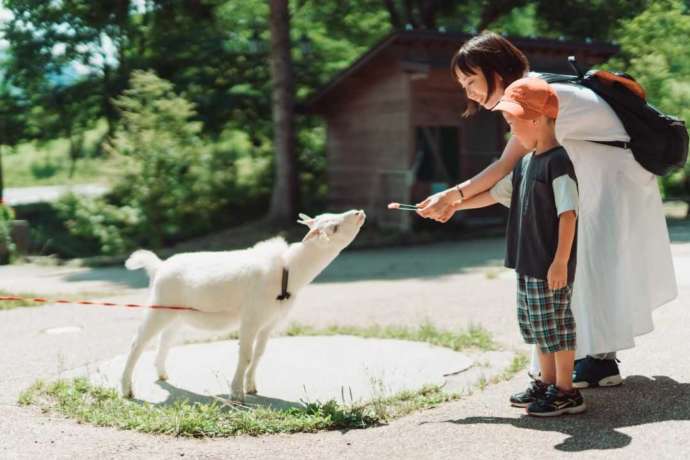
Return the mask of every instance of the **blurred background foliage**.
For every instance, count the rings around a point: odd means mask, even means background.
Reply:
[[[108,185],[110,192],[99,198],[69,196],[52,206],[41,208],[37,235],[44,239],[43,250],[69,256],[91,253],[118,254],[137,246],[160,247],[259,218],[268,208],[274,176],[274,160],[270,64],[269,3],[262,0],[123,0],[95,2],[84,0],[4,0],[0,14],[2,19],[0,53],[0,187],[97,182]],[[461,0],[290,0],[290,33],[297,102],[302,101],[392,30],[409,28],[475,32],[488,28],[512,36],[539,36],[616,41],[623,50],[606,66],[633,74],[646,88],[651,102],[669,113],[690,119],[690,58],[684,38],[690,36],[690,0]],[[299,115],[295,123],[301,211],[321,211],[325,203],[325,129],[320,119]],[[659,181],[665,196],[690,197],[690,168]],[[46,236],[64,228],[82,244]]]

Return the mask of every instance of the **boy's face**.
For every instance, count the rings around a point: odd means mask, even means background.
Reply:
[[[516,137],[524,147],[531,150],[536,148],[538,128],[540,129],[542,122],[542,117],[532,120],[528,120],[517,117],[506,112],[501,112],[504,118],[510,127],[512,135]]]

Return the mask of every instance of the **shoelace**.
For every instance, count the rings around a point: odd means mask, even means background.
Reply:
[[[560,392],[558,388],[554,385],[551,385],[547,388],[544,400],[549,403],[554,401],[558,397]]]

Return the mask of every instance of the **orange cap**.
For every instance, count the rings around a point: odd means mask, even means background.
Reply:
[[[546,116],[553,119],[557,118],[559,107],[558,98],[553,88],[546,82],[540,78],[530,77],[526,77],[518,80],[509,85],[506,89],[503,96],[498,103],[492,110],[495,111],[504,111],[518,118],[530,120],[535,119],[542,115]]]

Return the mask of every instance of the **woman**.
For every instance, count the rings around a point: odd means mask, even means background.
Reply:
[[[571,84],[553,84],[559,98],[560,110],[556,125],[556,138],[567,150],[575,168],[580,190],[580,213],[578,225],[577,267],[572,302],[577,328],[578,345],[574,384],[578,387],[619,385],[622,381],[615,358],[615,352],[634,347],[634,337],[653,331],[652,310],[677,297],[677,288],[661,199],[655,176],[635,161],[630,150],[596,143],[591,141],[630,141],[622,124],[607,103],[589,89]],[[488,110],[496,105],[508,85],[530,72],[525,55],[503,37],[493,33],[484,33],[465,43],[452,59],[451,68],[454,77],[467,93],[468,103],[465,115],[472,115],[481,106]],[[484,192],[510,172],[527,151],[515,138],[510,138],[499,160],[468,181],[427,198],[417,205],[419,215],[445,223],[453,214],[452,202]],[[532,372],[537,371],[533,359]]]

